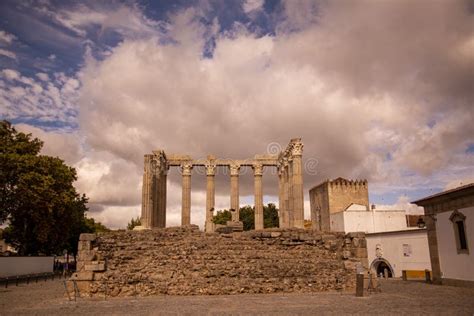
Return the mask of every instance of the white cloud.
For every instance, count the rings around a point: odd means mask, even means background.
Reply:
[[[256,11],[261,10],[265,2],[265,0],[245,0],[242,5],[245,13],[249,13],[253,11]]]
[[[87,53],[84,67],[77,76],[36,74],[38,81],[8,69],[2,71],[5,87],[0,97],[9,102],[8,115],[29,115],[49,119],[68,120],[67,111],[79,110],[79,134],[84,140],[81,157],[73,163],[79,172],[78,189],[90,196],[95,215],[114,227],[122,226],[139,213],[143,153],[159,148],[169,153],[185,153],[200,159],[210,153],[223,158],[243,158],[266,152],[268,143],[279,142],[283,148],[291,138],[301,136],[305,145],[305,163],[312,159],[318,159],[317,172],[305,172],[305,191],[323,179],[339,177],[368,178],[374,191],[385,193],[401,189],[443,185],[474,172],[472,155],[466,155],[464,151],[474,132],[472,122],[472,56],[466,53],[472,43],[472,31],[468,26],[470,17],[456,4],[435,3],[429,7],[415,3],[385,2],[369,5],[364,2],[341,2],[285,1],[284,21],[279,24],[276,36],[257,37],[241,25],[225,34],[215,34],[219,24],[215,19],[211,33],[195,17],[201,13],[194,9],[184,10],[169,18],[168,36],[175,40],[164,45],[158,40],[160,33],[155,22],[146,20],[138,8],[131,8],[109,14],[82,7],[55,16],[62,24],[80,35],[92,24],[120,31],[125,40],[97,61]],[[169,177],[168,224],[175,225],[180,223],[180,176],[172,172]],[[202,224],[204,218],[205,178],[193,175],[193,223]],[[229,207],[228,177],[220,176],[217,180],[217,209]],[[210,33],[216,36],[213,58],[202,58],[202,50]],[[241,176],[241,197],[252,195],[253,178],[247,174]],[[404,196],[393,207],[417,212]],[[265,194],[275,197],[277,183],[276,176],[264,189]],[[247,9],[258,10],[264,2],[246,3]],[[16,90],[7,86],[13,81],[22,83]]]
[[[75,121],[76,101],[80,87],[80,83],[77,78],[67,76],[63,73],[54,73],[54,80],[50,80],[48,75],[43,73],[36,73],[37,78],[24,76],[16,70],[10,69],[4,69],[1,73],[1,77],[5,78],[4,84],[4,88],[0,90],[0,96],[4,103],[0,113],[7,119],[16,118],[33,118],[41,122],[61,122],[64,124],[73,124]]]
[[[44,143],[41,154],[47,155],[55,157],[59,157],[64,160],[68,164],[74,166],[84,155],[82,148],[80,136],[76,133],[67,133],[56,131],[46,131],[30,125],[24,124],[18,124],[14,126],[19,131],[26,133],[31,133],[35,137],[41,139]]]
[[[1,71],[3,77],[9,80],[15,80],[19,78],[20,76],[20,75],[17,71],[10,69],[3,69],[2,72]]]
[[[398,198],[398,199],[396,203],[387,205],[380,204],[376,204],[376,209],[381,210],[404,210],[407,214],[414,215],[423,215],[424,211],[423,207],[418,206],[414,204],[410,203],[410,199],[407,196],[403,195]]]
[[[4,42],[2,43],[9,45],[15,40],[16,40],[16,36],[13,36],[15,35],[9,33],[2,30],[0,30],[0,42]]]
[[[44,73],[37,73],[36,76],[43,81],[48,81],[49,79],[49,78],[48,74]]]
[[[15,53],[11,51],[4,49],[0,48],[0,55],[2,55],[12,59],[17,60],[17,57]]]

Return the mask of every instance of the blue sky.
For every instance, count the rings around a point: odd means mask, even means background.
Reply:
[[[44,154],[59,155],[78,170],[79,179],[75,186],[90,197],[91,214],[111,226],[120,227],[140,212],[140,186],[143,154],[157,148],[204,158],[209,153],[222,157],[243,158],[266,152],[272,143],[284,147],[292,137],[302,137],[304,143],[305,191],[327,178],[365,178],[369,180],[371,203],[417,211],[407,202],[474,180],[473,100],[474,56],[473,9],[463,1],[429,3],[421,2],[247,0],[243,1],[43,1],[1,1],[0,6],[0,115],[14,123],[17,127],[45,140]],[[180,176],[172,170],[169,179],[169,225],[180,221]],[[205,199],[204,178],[193,177],[193,222],[201,224]],[[264,179],[265,202],[276,201],[277,180],[268,171]],[[228,179],[223,176],[218,179],[217,207],[228,208]],[[243,174],[241,183],[242,203],[252,203],[252,177]],[[306,195],[306,212],[309,217],[309,204]]]

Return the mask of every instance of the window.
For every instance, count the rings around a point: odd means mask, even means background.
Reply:
[[[410,244],[405,244],[401,245],[403,246],[403,253],[404,257],[410,257],[412,254],[412,248]]]
[[[455,210],[450,217],[451,222],[452,220],[455,235],[456,245],[457,250],[458,254],[468,254],[469,252],[466,235],[467,236],[466,232],[465,219],[466,219],[465,215],[460,212],[457,210]]]

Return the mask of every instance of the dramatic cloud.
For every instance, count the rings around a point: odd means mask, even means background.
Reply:
[[[442,187],[474,176],[474,155],[471,149],[474,132],[472,104],[474,100],[474,24],[469,6],[463,1],[425,3],[406,1],[373,2],[361,1],[316,2],[312,1],[284,1],[277,16],[270,17],[277,22],[274,35],[256,36],[246,24],[238,23],[221,33],[221,22],[214,17],[208,24],[201,22],[207,11],[190,8],[169,15],[166,22],[147,19],[139,7],[121,7],[113,13],[82,6],[58,12],[48,9],[56,21],[79,36],[85,37],[93,26],[116,31],[124,37],[119,44],[98,56],[88,50],[83,66],[76,76],[40,73],[31,78],[8,68],[2,71],[0,99],[7,100],[2,109],[7,117],[26,115],[68,121],[70,110],[77,114],[81,149],[73,163],[79,174],[78,188],[90,197],[92,214],[113,227],[122,226],[140,211],[143,154],[159,148],[169,153],[184,153],[200,159],[210,153],[223,158],[244,158],[265,153],[276,144],[284,149],[291,137],[302,137],[304,143],[305,191],[328,177],[368,178],[372,196],[390,195],[394,205],[383,207],[402,208],[414,213],[420,211],[409,204],[405,191]],[[181,177],[177,170],[170,170],[168,191],[168,225],[178,224],[180,220]],[[202,170],[195,169],[193,176],[192,222],[202,226],[204,220],[205,182]],[[221,169],[217,178],[217,209],[229,206],[229,178]],[[253,204],[253,170],[245,168],[241,177],[241,204]],[[275,172],[269,168],[263,178],[266,201],[276,201],[277,183]],[[251,18],[254,12],[263,12],[264,1],[243,1],[242,10]],[[16,109],[11,101],[25,102],[26,96],[42,105],[48,100],[57,107],[37,108],[25,103]],[[57,142],[65,148],[73,145]],[[18,82],[14,89],[10,82]]]

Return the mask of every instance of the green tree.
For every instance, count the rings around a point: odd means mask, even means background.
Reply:
[[[246,231],[255,229],[255,213],[254,208],[248,205],[240,208],[239,215],[240,222],[241,220],[243,224],[243,229]]]
[[[127,229],[129,230],[133,230],[133,228],[137,226],[141,226],[141,221],[140,217],[137,216],[136,218],[132,218],[130,222],[127,225]]]
[[[279,226],[279,222],[278,209],[277,209],[275,204],[271,203],[270,203],[266,206],[264,206],[264,228],[280,227]]]
[[[255,229],[255,212],[254,207],[248,205],[240,208],[239,215],[240,220],[243,224],[243,229],[246,231]],[[279,227],[279,223],[278,210],[274,203],[270,203],[264,207],[264,228]],[[227,221],[231,221],[231,212],[227,210],[220,210],[213,218],[213,223],[218,224],[225,225]]]
[[[231,212],[228,210],[219,210],[221,211],[217,211],[216,215],[214,215],[212,220],[214,224],[226,225],[227,221],[229,221],[232,219]]]
[[[6,240],[14,246],[21,255],[38,254],[59,254],[65,249],[77,248],[77,240],[84,227],[87,198],[78,194],[72,184],[77,178],[75,169],[66,165],[62,159],[39,154],[43,144],[38,138],[32,138],[31,134],[18,133],[8,121],[0,121],[0,223],[8,222],[9,226],[5,231]]]

